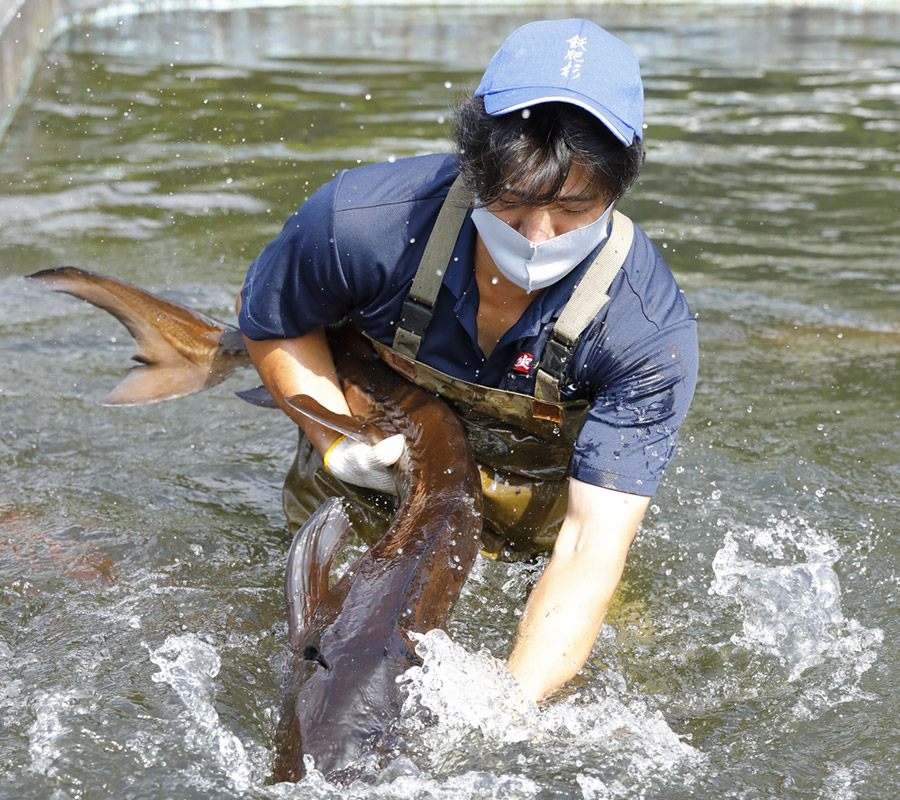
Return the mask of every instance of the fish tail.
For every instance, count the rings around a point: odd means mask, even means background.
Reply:
[[[39,271],[26,277],[49,289],[75,296],[109,312],[127,328],[134,341],[136,350],[132,358],[139,363],[130,369],[123,380],[99,402],[104,405],[115,406],[148,404],[186,396],[218,384],[238,369],[251,363],[238,328],[117,279],[69,266]]]

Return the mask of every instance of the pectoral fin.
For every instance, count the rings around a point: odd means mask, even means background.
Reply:
[[[313,514],[296,534],[289,553],[285,577],[285,596],[287,603],[290,644],[294,648],[300,647],[306,639],[306,632],[317,606],[328,590],[328,575],[332,560],[345,539],[351,524],[341,500],[337,498],[329,498]]]
[[[261,385],[250,389],[239,391],[235,393],[239,398],[252,405],[265,408],[278,408],[277,404],[265,386]]]
[[[296,395],[285,399],[287,405],[311,419],[346,436],[351,439],[367,444],[372,444],[379,439],[377,435],[373,437],[370,427],[357,417],[336,413],[326,408],[314,399],[306,395]]]

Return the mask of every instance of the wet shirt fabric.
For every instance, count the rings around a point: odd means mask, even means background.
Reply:
[[[253,340],[297,337],[348,318],[373,338],[390,346],[400,313],[443,200],[459,170],[453,156],[435,155],[366,166],[339,173],[291,216],[280,233],[251,265],[242,293],[240,329]],[[591,406],[573,452],[570,475],[584,482],[639,495],[652,496],[675,447],[678,428],[687,413],[696,382],[698,358],[696,324],[669,269],[649,239],[636,226],[634,245],[608,292],[611,299],[582,335],[560,390],[562,400],[587,399]],[[539,358],[554,323],[599,247],[561,281],[539,293],[486,359],[477,342],[478,291],[473,266],[475,227],[466,217],[434,307],[434,314],[418,353],[419,360],[451,376],[486,386],[533,395]]]

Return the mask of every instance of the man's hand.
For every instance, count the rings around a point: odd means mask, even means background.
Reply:
[[[396,494],[395,479],[391,467],[401,456],[404,446],[404,436],[396,434],[374,445],[369,445],[349,439],[345,436],[338,438],[326,452],[323,459],[326,470],[331,474],[348,483],[384,492]]]
[[[285,398],[300,394],[308,395],[328,410],[347,415],[351,413],[339,384],[331,354],[323,329],[319,328],[299,338],[256,341],[245,338],[248,351],[265,385],[282,410],[297,423],[323,457],[326,469],[332,474],[347,483],[396,494],[395,479],[391,469],[403,452],[404,438],[398,434],[371,446],[341,436],[336,439],[334,430],[309,418],[287,404]]]
[[[569,681],[583,665],[589,656],[623,570],[627,553],[650,499],[595,486],[571,478],[569,486],[569,507],[554,547],[553,555],[531,594],[520,622],[515,645],[507,665],[529,698],[539,701]]]

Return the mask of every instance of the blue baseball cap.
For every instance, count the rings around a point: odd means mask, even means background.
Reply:
[[[579,106],[594,115],[626,146],[642,136],[643,112],[643,90],[637,58],[623,42],[592,22],[580,18],[532,22],[514,31],[492,59],[475,93],[475,97],[482,97],[487,114],[497,116],[545,102],[566,102]]]

